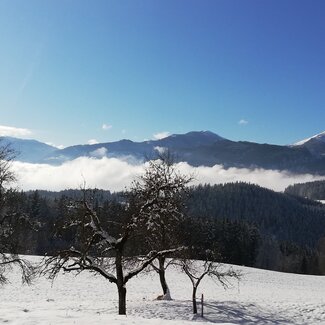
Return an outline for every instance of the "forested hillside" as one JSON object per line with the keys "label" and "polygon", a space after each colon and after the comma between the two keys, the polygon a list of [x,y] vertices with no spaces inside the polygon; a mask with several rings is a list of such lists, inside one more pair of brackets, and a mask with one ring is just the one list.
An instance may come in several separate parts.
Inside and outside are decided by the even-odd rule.
{"label": "forested hillside", "polygon": [[[219,252],[219,259],[224,262],[284,271],[318,274],[322,272],[319,266],[319,243],[325,232],[325,207],[319,203],[292,195],[279,193],[254,185],[243,183],[232,183],[223,185],[201,185],[190,189],[184,200],[184,215],[186,216],[179,232],[184,245],[199,247],[199,251],[192,251],[192,258],[200,258],[201,252],[213,248]],[[69,234],[61,235],[58,229],[67,214],[69,207],[69,202],[82,199],[82,193],[79,189],[60,192],[35,191],[16,193],[15,201],[21,212],[28,214],[36,225],[37,231],[29,228],[20,231],[21,252],[41,255],[68,245],[71,240]],[[120,224],[125,217],[125,197],[123,193],[110,193],[109,191],[95,190],[91,196],[91,203],[101,220],[111,223],[111,231],[118,233]],[[139,253],[143,244],[142,238],[132,238],[126,253],[130,255]]]}
{"label": "forested hillside", "polygon": [[305,245],[312,248],[316,246],[320,237],[324,236],[325,230],[325,208],[321,203],[287,194],[280,193],[255,185],[243,183],[230,183],[222,185],[200,185],[192,189],[189,197],[186,203],[187,207],[187,212],[198,217],[210,217],[218,219],[226,219],[240,221],[245,221],[254,224],[258,227],[262,234],[270,236],[282,241],[289,241],[301,245]]}
{"label": "forested hillside", "polygon": [[296,184],[292,185],[286,188],[285,193],[307,198],[314,200],[325,200],[325,181],[313,181],[315,182],[311,182]]}

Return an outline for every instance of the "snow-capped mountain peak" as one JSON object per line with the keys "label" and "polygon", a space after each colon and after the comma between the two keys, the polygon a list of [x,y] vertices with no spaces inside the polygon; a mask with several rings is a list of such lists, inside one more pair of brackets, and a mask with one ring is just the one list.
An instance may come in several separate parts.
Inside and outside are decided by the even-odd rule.
{"label": "snow-capped mountain peak", "polygon": [[299,146],[304,144],[313,139],[315,139],[319,140],[323,142],[325,142],[325,131],[322,132],[309,138],[305,139],[293,144],[295,146]]}

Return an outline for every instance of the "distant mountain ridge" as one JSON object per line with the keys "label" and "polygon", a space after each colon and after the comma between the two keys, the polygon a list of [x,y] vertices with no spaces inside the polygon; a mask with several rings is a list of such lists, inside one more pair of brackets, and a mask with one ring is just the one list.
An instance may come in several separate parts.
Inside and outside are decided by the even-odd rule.
{"label": "distant mountain ridge", "polygon": [[304,140],[298,142],[293,145],[293,146],[300,147],[304,147],[308,149],[313,155],[320,156],[325,156],[325,131],[318,134]]}
{"label": "distant mountain ridge", "polygon": [[246,141],[231,141],[209,131],[193,131],[185,134],[175,134],[159,140],[152,140],[140,142],[135,142],[125,139],[119,141],[87,145],[77,145],[59,149],[34,140],[26,140],[3,137],[3,141],[12,143],[12,147],[20,152],[18,159],[25,162],[50,164],[57,165],[81,157],[101,158],[105,157],[122,159],[135,164],[157,157],[158,152],[168,149],[174,154],[176,162],[184,161],[193,166],[212,166],[219,164],[227,168],[231,167],[244,168],[258,168],[284,170],[296,173],[307,173],[325,175],[325,132],[294,145],[288,146],[255,143]]}
{"label": "distant mountain ridge", "polygon": [[50,155],[57,150],[57,148],[44,143],[40,142],[36,140],[28,139],[23,139],[11,137],[0,137],[1,142],[0,143],[4,145],[10,144],[11,148],[15,150],[16,154],[16,160],[24,162],[36,163],[40,163],[44,159]]}
{"label": "distant mountain ridge", "polygon": [[191,132],[184,134],[175,134],[159,140],[152,140],[140,142],[135,142],[125,139],[114,142],[100,143],[96,144],[78,145],[73,146],[62,149],[58,149],[46,157],[43,162],[53,163],[54,162],[60,163],[83,156],[87,157],[100,158],[104,156],[108,157],[121,158],[128,160],[129,162],[136,161],[142,161],[156,157],[158,152],[161,150],[168,149],[175,153],[176,157],[180,153],[187,152],[191,152],[193,149],[201,146],[210,145],[218,141],[224,140],[223,138],[209,131],[201,131],[199,132]]}

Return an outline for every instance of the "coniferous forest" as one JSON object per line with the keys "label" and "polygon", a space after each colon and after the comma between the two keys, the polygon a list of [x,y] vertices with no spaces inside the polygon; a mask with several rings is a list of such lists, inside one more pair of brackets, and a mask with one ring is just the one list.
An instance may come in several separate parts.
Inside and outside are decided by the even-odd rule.
{"label": "coniferous forest", "polygon": [[[289,272],[313,274],[324,274],[322,256],[324,256],[322,243],[325,236],[325,206],[317,202],[287,193],[278,193],[258,186],[245,183],[230,183],[222,185],[201,185],[190,188],[183,200],[183,212],[185,217],[180,225],[179,239],[184,246],[197,248],[191,251],[191,258],[204,258],[201,253],[212,248],[218,252],[218,261],[235,264]],[[68,212],[70,201],[82,200],[84,193],[80,190],[67,190],[59,192],[41,191],[13,192],[11,199],[15,204],[17,212],[28,215],[31,221],[29,226],[19,230],[16,234],[20,253],[41,255],[50,254],[61,248],[72,246],[73,236],[69,236],[69,232],[61,233],[60,229]],[[92,206],[100,219],[110,223],[113,232],[119,233],[119,225],[125,216],[126,193],[113,193],[102,190],[92,190],[90,197]],[[127,254],[132,255],[141,253],[142,247],[145,243],[138,238],[132,238],[127,249]]]}
{"label": "coniferous forest", "polygon": [[316,181],[312,182],[302,183],[292,185],[286,188],[285,193],[291,194],[307,198],[314,200],[325,200],[325,181]]}

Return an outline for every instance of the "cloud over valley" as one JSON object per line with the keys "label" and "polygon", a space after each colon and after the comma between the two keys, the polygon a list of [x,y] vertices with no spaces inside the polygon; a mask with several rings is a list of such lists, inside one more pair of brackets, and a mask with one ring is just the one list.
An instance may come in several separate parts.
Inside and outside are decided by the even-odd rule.
{"label": "cloud over valley", "polygon": [[[133,180],[143,172],[144,165],[139,163],[135,164],[122,159],[102,157],[100,159],[81,157],[74,160],[66,162],[59,166],[55,166],[44,164],[34,164],[18,162],[13,162],[13,168],[17,175],[19,188],[26,190],[34,189],[61,190],[69,188],[78,188],[85,180],[88,187],[94,187],[116,191],[122,190],[129,186]],[[194,176],[193,184],[216,184],[240,181],[252,183],[278,191],[283,191],[287,186],[292,184],[324,179],[324,177],[316,176],[308,174],[294,174],[273,170],[237,168],[230,168],[226,169],[220,165],[216,165],[212,167],[194,167],[184,162],[177,163],[177,167],[182,173]]]}

